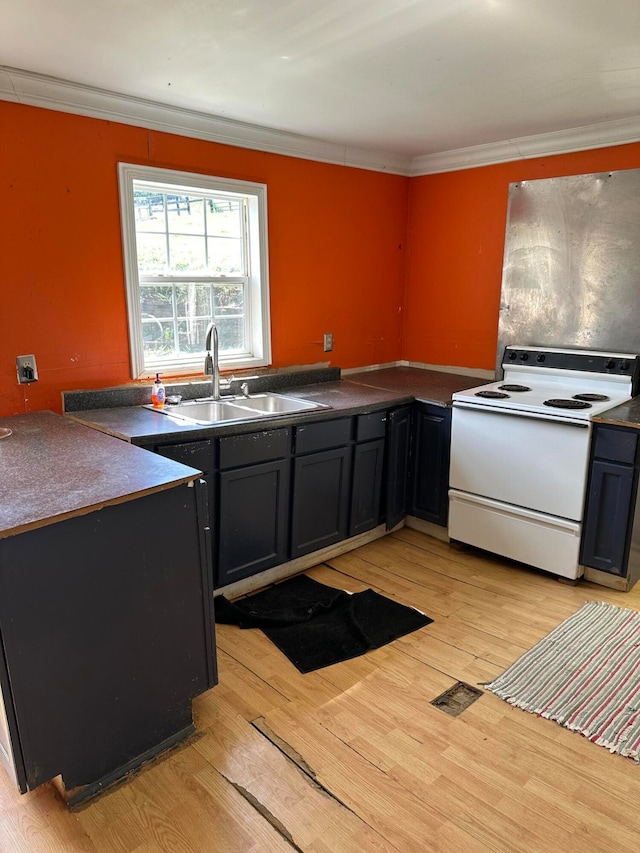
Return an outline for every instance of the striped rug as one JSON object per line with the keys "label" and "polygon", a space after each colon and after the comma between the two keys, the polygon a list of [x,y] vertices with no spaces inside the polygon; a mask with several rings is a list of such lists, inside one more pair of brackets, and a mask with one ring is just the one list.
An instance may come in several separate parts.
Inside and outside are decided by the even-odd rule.
{"label": "striped rug", "polygon": [[640,763],[640,613],[605,603],[596,601],[587,603],[559,625],[486,687],[507,702],[525,710],[555,721],[567,728],[579,732],[593,742]]}

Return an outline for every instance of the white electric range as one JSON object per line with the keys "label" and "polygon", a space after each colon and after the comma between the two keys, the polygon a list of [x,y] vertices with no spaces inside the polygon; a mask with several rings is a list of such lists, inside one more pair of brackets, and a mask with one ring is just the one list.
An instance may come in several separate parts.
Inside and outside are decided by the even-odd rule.
{"label": "white electric range", "polygon": [[592,418],[629,399],[637,390],[640,373],[640,355],[551,348],[507,346],[503,359],[504,379],[453,394],[451,447],[449,537],[571,579],[583,574],[578,558],[587,480]]}

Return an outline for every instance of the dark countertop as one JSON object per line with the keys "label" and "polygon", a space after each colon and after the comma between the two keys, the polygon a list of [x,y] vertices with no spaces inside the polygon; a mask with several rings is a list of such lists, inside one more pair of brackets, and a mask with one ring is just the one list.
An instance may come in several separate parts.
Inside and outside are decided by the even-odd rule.
{"label": "dark countertop", "polygon": [[[341,415],[364,414],[382,408],[409,403],[416,399],[444,406],[450,405],[452,392],[472,387],[482,381],[476,377],[405,367],[350,374],[345,380],[319,382],[305,386],[282,389],[281,393],[329,405],[329,409],[275,418],[260,418],[211,426],[192,424],[140,406],[130,406],[82,410],[67,413],[66,417],[136,445],[149,445],[157,441],[168,442],[203,438],[252,432],[259,428],[267,429],[311,420],[330,419]],[[165,411],[170,413],[170,406]]]}
{"label": "dark countertop", "polygon": [[600,415],[593,418],[593,422],[610,424],[635,428],[640,428],[640,396],[636,396],[630,400],[600,414]]}
{"label": "dark countertop", "polygon": [[451,405],[451,398],[453,393],[467,389],[492,381],[492,378],[465,375],[411,367],[395,367],[371,371],[348,374],[345,381],[366,385],[381,389],[386,389],[405,394],[421,401],[446,406]]}
{"label": "dark countertop", "polygon": [[268,429],[309,420],[331,419],[344,414],[366,413],[377,409],[412,401],[412,395],[364,386],[349,382],[338,381],[321,383],[287,390],[282,393],[327,405],[331,408],[283,417],[257,418],[236,423],[217,424],[213,426],[191,424],[171,417],[169,406],[166,410],[169,414],[165,414],[141,407],[129,407],[89,410],[70,413],[66,417],[137,445],[150,444],[157,440],[170,441],[190,440],[209,437],[215,432],[216,436],[240,434],[254,431],[261,428]]}
{"label": "dark countertop", "polygon": [[200,472],[82,426],[52,412],[42,412],[0,418],[0,427],[12,429],[12,434],[0,441],[0,538],[82,514],[193,480]]}

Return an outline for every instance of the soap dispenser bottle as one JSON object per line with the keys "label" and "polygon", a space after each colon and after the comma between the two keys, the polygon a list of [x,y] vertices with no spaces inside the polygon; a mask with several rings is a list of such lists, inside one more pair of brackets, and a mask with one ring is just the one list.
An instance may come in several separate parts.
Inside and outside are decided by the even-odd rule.
{"label": "soap dispenser bottle", "polygon": [[160,377],[159,373],[156,373],[156,378],[152,387],[152,399],[153,407],[159,409],[164,408],[165,402],[165,389]]}

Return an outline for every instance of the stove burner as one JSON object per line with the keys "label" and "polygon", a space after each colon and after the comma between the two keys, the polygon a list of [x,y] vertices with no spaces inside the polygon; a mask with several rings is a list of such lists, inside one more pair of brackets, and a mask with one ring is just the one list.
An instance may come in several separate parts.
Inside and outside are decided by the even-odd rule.
{"label": "stove burner", "polygon": [[555,408],[578,409],[583,409],[592,408],[590,403],[575,399],[554,398],[544,401],[544,405]]}
{"label": "stove burner", "polygon": [[610,400],[609,396],[602,394],[590,393],[574,394],[572,399],[576,400],[592,402],[602,402]]}
{"label": "stove burner", "polygon": [[512,392],[525,392],[533,390],[526,385],[516,384],[504,384],[498,387],[502,390]]}
{"label": "stove burner", "polygon": [[475,393],[475,396],[485,398],[498,399],[502,399],[507,398],[510,396],[507,394],[499,391],[489,390],[479,391]]}

